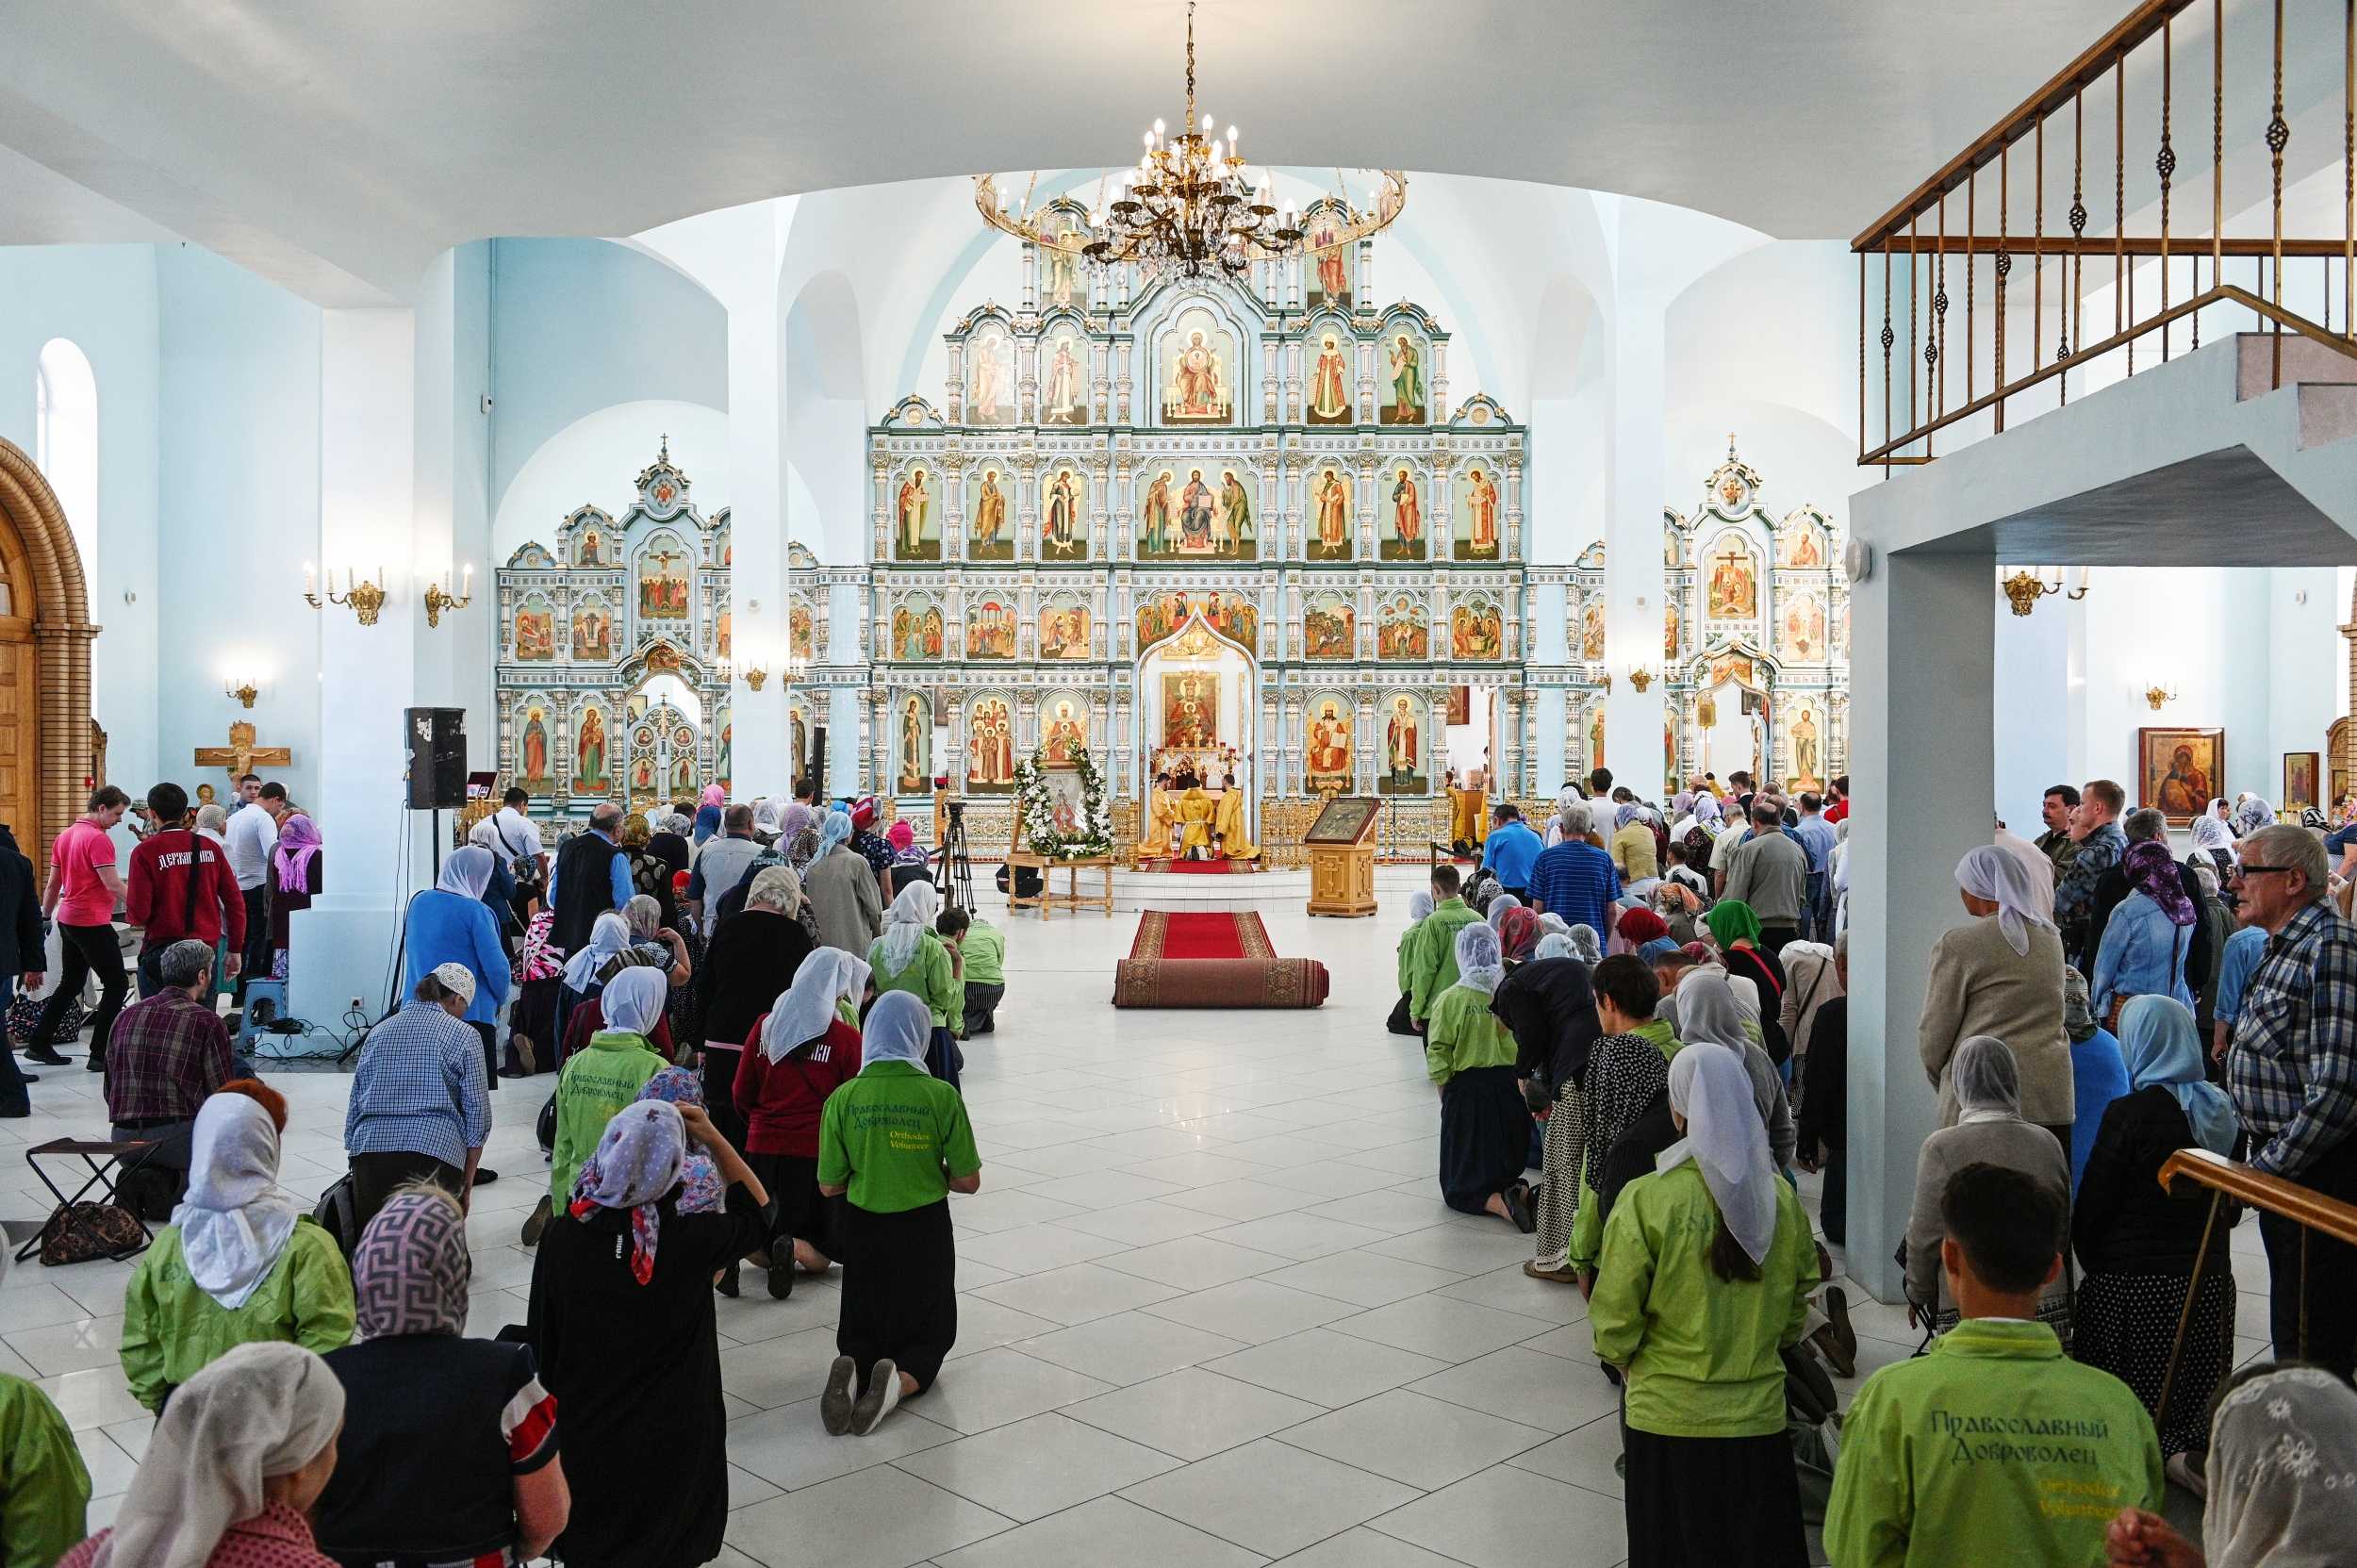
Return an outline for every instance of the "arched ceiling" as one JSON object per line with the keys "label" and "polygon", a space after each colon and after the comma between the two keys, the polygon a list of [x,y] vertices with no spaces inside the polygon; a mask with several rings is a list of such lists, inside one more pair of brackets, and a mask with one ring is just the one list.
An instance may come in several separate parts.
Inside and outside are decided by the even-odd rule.
{"label": "arched ceiling", "polygon": [[[0,168],[11,153],[56,176],[0,179],[0,243],[179,234],[327,305],[406,299],[426,264],[452,245],[489,236],[629,234],[695,213],[791,192],[996,169],[1095,167],[1128,156],[1142,123],[1179,115],[1181,0],[899,0],[887,6],[745,0],[554,6],[540,0],[415,0],[400,5],[319,5],[301,0],[77,0],[10,7],[0,63]],[[1848,238],[2118,19],[2127,0],[1993,0],[1965,8],[1915,0],[1813,0],[1731,8],[1719,0],[1203,0],[1198,25],[1204,106],[1242,124],[1247,155],[1283,165],[1368,164],[1582,186],[1706,210],[1779,238]]]}

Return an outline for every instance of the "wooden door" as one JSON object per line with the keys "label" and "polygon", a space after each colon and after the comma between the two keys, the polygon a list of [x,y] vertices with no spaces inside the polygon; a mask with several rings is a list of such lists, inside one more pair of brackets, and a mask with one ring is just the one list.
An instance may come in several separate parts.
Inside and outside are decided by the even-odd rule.
{"label": "wooden door", "polygon": [[9,825],[21,850],[34,860],[38,871],[44,867],[48,834],[64,825],[42,823],[40,807],[40,744],[41,691],[29,569],[22,544],[4,520],[0,520],[0,821]]}

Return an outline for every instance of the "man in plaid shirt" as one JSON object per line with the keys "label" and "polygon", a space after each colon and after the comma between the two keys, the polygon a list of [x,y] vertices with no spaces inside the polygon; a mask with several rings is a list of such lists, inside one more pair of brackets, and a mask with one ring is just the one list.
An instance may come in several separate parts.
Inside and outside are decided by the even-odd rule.
{"label": "man in plaid shirt", "polygon": [[[2228,1061],[2229,1087],[2250,1139],[2250,1165],[2347,1202],[2357,1201],[2357,933],[2328,902],[2328,861],[2317,836],[2299,827],[2264,827],[2244,840],[2235,882],[2244,922],[2269,933],[2266,952],[2247,984]],[[2348,1375],[2357,1355],[2357,1248],[2315,1234],[2306,1237],[2304,1270],[2305,1346],[2301,1344],[2303,1246],[2300,1226],[2263,1211],[2259,1220],[2272,1276],[2271,1331],[2278,1358],[2304,1357]]]}
{"label": "man in plaid shirt", "polygon": [[117,1019],[106,1079],[108,1115],[117,1140],[160,1141],[164,1147],[152,1153],[147,1163],[186,1173],[193,1120],[203,1100],[233,1076],[231,1039],[223,1021],[208,1003],[214,948],[206,941],[188,937],[165,947],[156,960],[163,988],[125,1009]]}

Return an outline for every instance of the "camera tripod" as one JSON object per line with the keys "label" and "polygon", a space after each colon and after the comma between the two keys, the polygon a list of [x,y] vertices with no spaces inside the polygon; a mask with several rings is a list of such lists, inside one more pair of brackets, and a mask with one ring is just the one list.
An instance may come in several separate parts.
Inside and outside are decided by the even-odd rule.
{"label": "camera tripod", "polygon": [[965,802],[962,801],[947,801],[948,820],[938,853],[948,901],[957,908],[973,909],[972,873],[964,818]]}

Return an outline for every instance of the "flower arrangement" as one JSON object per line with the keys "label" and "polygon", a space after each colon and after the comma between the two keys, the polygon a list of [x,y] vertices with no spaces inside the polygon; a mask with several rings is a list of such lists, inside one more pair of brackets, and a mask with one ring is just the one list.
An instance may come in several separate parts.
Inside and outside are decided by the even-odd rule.
{"label": "flower arrangement", "polygon": [[1014,780],[1016,805],[1026,848],[1050,859],[1081,859],[1111,855],[1113,842],[1103,778],[1087,748],[1074,747],[1072,753],[1080,789],[1080,808],[1059,823],[1057,793],[1049,786],[1044,747],[1016,765]]}

